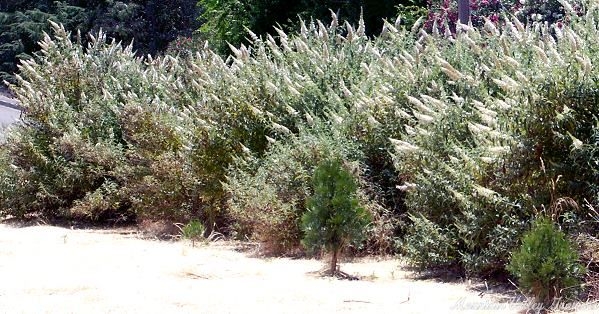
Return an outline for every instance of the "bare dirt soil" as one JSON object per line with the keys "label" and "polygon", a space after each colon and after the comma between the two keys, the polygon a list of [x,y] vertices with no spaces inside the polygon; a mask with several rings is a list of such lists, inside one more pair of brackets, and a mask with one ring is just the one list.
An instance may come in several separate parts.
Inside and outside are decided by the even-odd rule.
{"label": "bare dirt soil", "polygon": [[319,276],[325,262],[316,260],[279,258],[257,258],[252,246],[239,243],[222,241],[193,246],[187,241],[162,241],[143,239],[135,230],[127,229],[102,230],[74,230],[50,226],[16,227],[0,223],[0,312],[5,313],[517,313],[526,307],[523,303],[513,302],[512,294],[492,292],[483,285],[466,282],[452,283],[414,279],[414,274],[405,270],[397,259],[361,259],[341,264],[343,271],[363,278],[357,281],[342,280]]}

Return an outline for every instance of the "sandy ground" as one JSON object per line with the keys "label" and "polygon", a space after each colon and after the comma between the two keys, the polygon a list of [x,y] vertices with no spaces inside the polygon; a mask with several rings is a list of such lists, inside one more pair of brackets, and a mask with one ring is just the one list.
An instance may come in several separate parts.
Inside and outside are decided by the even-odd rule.
{"label": "sandy ground", "polygon": [[75,230],[45,226],[18,228],[0,224],[0,312],[5,313],[452,313],[515,313],[522,308],[522,304],[507,303],[505,295],[489,293],[480,296],[474,285],[411,279],[414,275],[401,269],[397,260],[362,260],[343,264],[342,269],[349,273],[366,277],[358,281],[339,280],[317,275],[324,263],[314,260],[275,258],[268,259],[252,257],[252,251],[238,251],[240,245],[230,242],[217,242],[193,247],[186,241],[171,242],[142,239],[135,233],[122,230]]}
{"label": "sandy ground", "polygon": [[190,242],[184,241],[171,242],[143,239],[133,230],[75,230],[46,226],[38,226],[21,228],[0,224],[0,313],[519,313],[525,306],[521,303],[514,303],[508,294],[501,294],[490,291],[480,295],[481,284],[467,283],[443,283],[432,280],[417,280],[394,259],[379,260],[365,259],[342,264],[342,269],[351,274],[362,276],[363,280],[353,281],[334,279],[317,275],[324,263],[316,260],[253,257],[252,249],[240,250],[242,244],[230,242],[216,242],[192,247]]}

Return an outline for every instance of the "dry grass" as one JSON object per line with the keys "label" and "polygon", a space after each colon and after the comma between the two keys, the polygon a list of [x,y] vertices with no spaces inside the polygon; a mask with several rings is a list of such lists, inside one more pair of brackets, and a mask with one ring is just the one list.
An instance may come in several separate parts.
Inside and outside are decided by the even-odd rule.
{"label": "dry grass", "polygon": [[173,242],[144,240],[133,230],[75,230],[45,226],[38,226],[18,228],[0,224],[0,312],[23,313],[104,313],[108,312],[123,313],[326,313],[340,312],[373,313],[515,313],[523,305],[506,303],[505,295],[478,292],[474,284],[462,283],[442,283],[430,280],[413,280],[413,274],[402,269],[396,259],[362,259],[342,264],[342,269],[347,273],[364,278],[359,281],[338,280],[317,275],[324,263],[314,260],[278,258],[264,259],[252,257],[252,247],[231,242],[217,242],[194,248],[185,241]]}

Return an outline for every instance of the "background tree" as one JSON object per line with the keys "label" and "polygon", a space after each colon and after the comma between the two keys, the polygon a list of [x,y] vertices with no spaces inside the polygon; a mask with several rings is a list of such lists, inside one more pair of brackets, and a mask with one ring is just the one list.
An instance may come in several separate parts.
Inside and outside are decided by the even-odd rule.
{"label": "background tree", "polygon": [[64,2],[44,1],[3,1],[0,5],[0,78],[4,80],[11,80],[12,74],[17,70],[18,59],[25,59],[31,57],[31,53],[37,49],[37,43],[42,37],[43,32],[49,29],[48,20],[54,20],[64,24],[65,26],[73,29],[81,27],[86,18],[82,11],[81,7],[70,5]]}
{"label": "background tree", "polygon": [[201,20],[203,24],[200,30],[218,50],[224,53],[228,52],[228,43],[238,47],[248,35],[246,28],[259,35],[274,32],[273,26],[280,25],[287,31],[293,31],[299,17],[307,21],[313,20],[330,20],[330,9],[339,15],[342,20],[346,20],[356,25],[362,12],[368,35],[376,35],[381,31],[383,24],[383,19],[395,19],[399,5],[416,5],[424,7],[426,2],[419,0],[414,1],[408,0],[326,0],[322,1],[312,0],[200,0],[199,4],[203,9]]}
{"label": "background tree", "polygon": [[365,228],[369,222],[369,217],[366,211],[359,204],[356,196],[357,186],[350,172],[345,169],[339,159],[323,161],[314,172],[313,179],[314,195],[308,200],[308,211],[302,216],[302,228],[305,233],[303,244],[310,249],[324,248],[331,252],[330,273],[333,276],[337,274],[338,257],[342,249],[347,245],[360,242],[364,237]]}
{"label": "background tree", "polygon": [[[97,12],[93,30],[96,31],[101,27],[112,37],[128,42],[135,38],[134,47],[139,53],[155,55],[165,50],[170,42],[180,36],[191,37],[192,33],[199,27],[199,9],[194,0],[129,0],[131,1],[115,2],[115,6],[106,6],[106,12]],[[116,6],[126,7],[128,9],[122,9]]]}
{"label": "background tree", "polygon": [[199,10],[195,0],[130,0],[116,1],[92,0],[88,1],[78,0],[53,1],[47,0],[22,1],[22,0],[12,1],[2,0],[0,4],[0,79],[12,81],[13,74],[17,69],[18,59],[28,58],[39,49],[37,43],[42,37],[44,31],[48,32],[50,28],[48,19],[61,24],[75,36],[79,31],[83,36],[79,40],[86,44],[88,32],[96,32],[102,29],[109,37],[125,43],[133,42],[138,55],[150,54],[155,55],[165,50],[170,42],[180,36],[190,37],[193,31],[199,27]]}

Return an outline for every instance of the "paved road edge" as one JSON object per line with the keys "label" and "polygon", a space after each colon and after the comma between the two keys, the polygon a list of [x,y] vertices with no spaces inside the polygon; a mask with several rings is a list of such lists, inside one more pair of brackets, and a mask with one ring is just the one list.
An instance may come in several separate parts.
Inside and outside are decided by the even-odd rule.
{"label": "paved road edge", "polygon": [[0,105],[6,107],[17,110],[21,111],[23,108],[17,103],[13,103],[5,101],[0,99]]}

